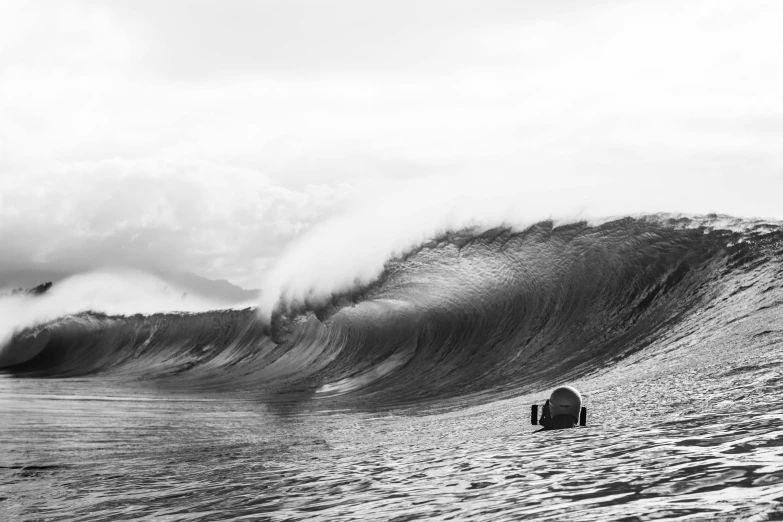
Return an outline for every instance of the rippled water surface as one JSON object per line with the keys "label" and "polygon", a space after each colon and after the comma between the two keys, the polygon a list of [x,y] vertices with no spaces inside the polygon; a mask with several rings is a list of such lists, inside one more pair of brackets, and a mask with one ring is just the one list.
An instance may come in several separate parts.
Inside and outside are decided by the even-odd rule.
{"label": "rippled water surface", "polygon": [[537,432],[529,425],[528,404],[538,396],[528,396],[434,413],[432,409],[369,412],[301,410],[296,404],[264,404],[241,398],[167,395],[84,380],[34,380],[5,378],[0,380],[2,433],[0,509],[9,520],[486,520],[597,520],[678,519],[737,517],[763,520],[783,517],[783,406],[773,399],[782,393],[780,342],[731,350],[726,346],[690,350],[688,359],[636,359],[581,383],[590,412],[589,427],[557,432]]}
{"label": "rippled water surface", "polygon": [[[740,221],[742,231],[716,230],[702,223],[657,217],[651,221],[624,219],[600,227],[540,225],[522,233],[498,230],[437,240],[393,263],[376,285],[300,317],[295,309],[274,318],[270,331],[260,325],[253,310],[119,317],[87,312],[20,329],[0,351],[6,362],[0,374],[0,521],[187,520],[629,520],[783,520],[783,226]],[[529,422],[530,403],[542,403],[554,386],[568,383],[582,390],[588,410],[588,427],[540,433]]]}

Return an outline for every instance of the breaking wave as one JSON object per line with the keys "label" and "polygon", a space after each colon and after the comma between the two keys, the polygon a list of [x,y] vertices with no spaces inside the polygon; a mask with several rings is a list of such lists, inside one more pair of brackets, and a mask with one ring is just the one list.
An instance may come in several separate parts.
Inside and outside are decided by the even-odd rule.
{"label": "breaking wave", "polygon": [[511,228],[469,229],[443,234],[385,263],[382,274],[372,282],[361,281],[335,295],[276,302],[270,323],[260,319],[257,308],[128,315],[81,311],[18,326],[0,351],[7,374],[29,377],[68,377],[92,375],[189,391],[237,392],[272,401],[321,397],[372,405],[400,405],[469,397],[488,401],[525,393],[604,369],[636,352],[661,350],[672,344],[674,332],[694,332],[715,327],[703,312],[716,304],[741,311],[748,292],[777,296],[783,246],[783,228],[777,223],[712,216],[698,218],[655,215],[613,220],[600,224],[576,223],[560,226],[544,221],[519,231]]}

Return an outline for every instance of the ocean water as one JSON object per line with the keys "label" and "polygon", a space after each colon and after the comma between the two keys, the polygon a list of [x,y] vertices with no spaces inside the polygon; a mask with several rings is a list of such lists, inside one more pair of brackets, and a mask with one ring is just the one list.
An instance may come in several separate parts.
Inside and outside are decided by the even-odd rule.
{"label": "ocean water", "polygon": [[[712,216],[689,218],[656,215],[556,227],[546,221],[525,229],[461,230],[438,237],[389,262],[379,280],[334,296],[330,302],[281,303],[268,325],[253,308],[202,312],[117,315],[88,311],[17,325],[0,355],[0,517],[4,520],[597,520],[783,520],[783,227],[780,223]],[[542,433],[530,424],[530,404],[542,402],[561,383],[576,386],[584,396],[589,425],[576,429]]]}

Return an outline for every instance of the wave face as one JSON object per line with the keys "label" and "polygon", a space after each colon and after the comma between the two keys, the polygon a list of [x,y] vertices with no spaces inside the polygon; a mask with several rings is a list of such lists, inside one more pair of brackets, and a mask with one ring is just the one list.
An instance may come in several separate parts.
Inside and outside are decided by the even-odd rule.
{"label": "wave face", "polygon": [[456,401],[490,401],[531,392],[607,368],[634,353],[664,349],[674,332],[695,332],[713,327],[703,313],[717,302],[740,309],[743,296],[729,293],[739,280],[750,280],[762,293],[780,272],[782,230],[780,224],[726,219],[650,216],[621,219],[594,226],[582,222],[558,227],[544,221],[519,232],[508,228],[460,231],[441,236],[388,263],[378,282],[335,297],[326,305],[301,303],[275,315],[271,330],[259,320],[255,309],[125,316],[84,312],[19,329],[3,348],[12,364],[3,371],[23,377],[65,377],[88,376],[154,384],[174,390],[239,392],[274,401],[321,398],[317,405],[339,401],[376,407]]}

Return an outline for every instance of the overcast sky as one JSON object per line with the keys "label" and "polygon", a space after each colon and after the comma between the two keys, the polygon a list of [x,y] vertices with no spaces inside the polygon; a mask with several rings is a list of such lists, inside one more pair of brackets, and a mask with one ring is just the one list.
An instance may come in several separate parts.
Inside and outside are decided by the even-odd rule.
{"label": "overcast sky", "polygon": [[783,218],[783,2],[723,1],[693,2],[471,1],[453,0],[227,1],[133,0],[4,2],[0,6],[0,268],[40,266],[74,269],[122,265],[151,270],[184,270],[254,288],[287,244],[334,214],[349,214],[363,203],[394,197],[402,216],[406,201],[445,197],[441,187],[493,187],[505,203],[535,194],[538,203],[576,202],[574,212],[653,211],[715,212]]}

